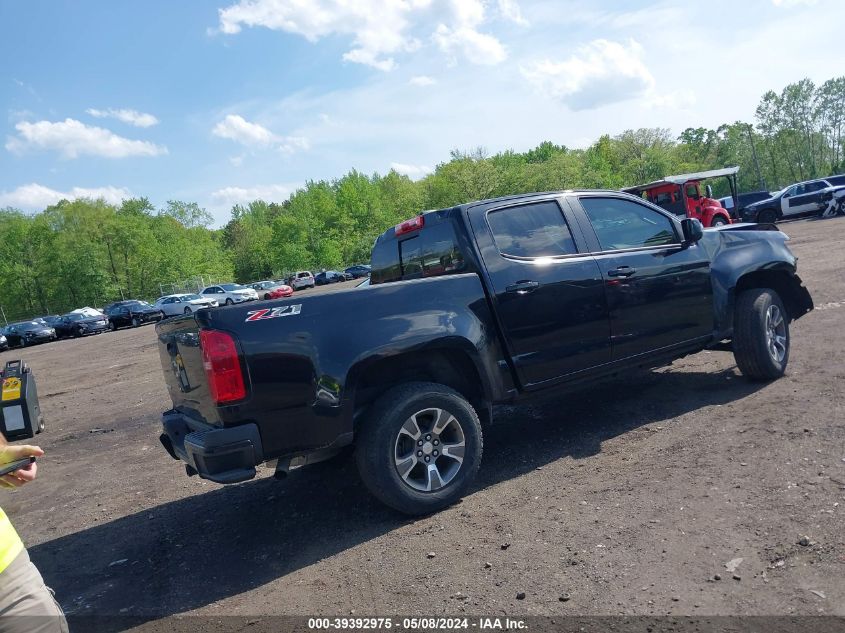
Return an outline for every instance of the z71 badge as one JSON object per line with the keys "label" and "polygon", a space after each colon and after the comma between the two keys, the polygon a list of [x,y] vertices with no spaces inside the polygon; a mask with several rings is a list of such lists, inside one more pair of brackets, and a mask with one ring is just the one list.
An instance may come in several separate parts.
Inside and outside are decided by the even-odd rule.
{"label": "z71 badge", "polygon": [[264,309],[247,312],[248,315],[244,322],[250,322],[296,315],[300,314],[301,308],[301,304],[297,304],[273,308]]}

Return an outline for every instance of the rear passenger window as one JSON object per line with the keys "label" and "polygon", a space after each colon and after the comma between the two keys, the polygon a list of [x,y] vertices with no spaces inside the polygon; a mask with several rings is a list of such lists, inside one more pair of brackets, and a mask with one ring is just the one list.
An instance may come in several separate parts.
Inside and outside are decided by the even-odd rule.
{"label": "rear passenger window", "polygon": [[664,215],[645,206],[632,201],[613,198],[587,197],[579,199],[595,231],[601,247],[603,251],[666,245],[679,242],[672,221]]}
{"label": "rear passenger window", "polygon": [[577,250],[560,208],[554,200],[539,203],[506,208],[489,213],[487,219],[498,250],[504,255],[527,258],[546,257],[575,254]]}

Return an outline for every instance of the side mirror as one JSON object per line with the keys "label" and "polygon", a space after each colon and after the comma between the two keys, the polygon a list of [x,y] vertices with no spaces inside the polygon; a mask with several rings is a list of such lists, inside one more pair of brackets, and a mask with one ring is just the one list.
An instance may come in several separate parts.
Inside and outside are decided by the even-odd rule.
{"label": "side mirror", "polygon": [[706,193],[706,197],[711,198],[712,198],[713,195],[712,186],[708,184],[705,189]]}
{"label": "side mirror", "polygon": [[703,236],[703,227],[700,221],[695,218],[684,218],[681,222],[684,240],[685,244],[693,244],[698,242]]}

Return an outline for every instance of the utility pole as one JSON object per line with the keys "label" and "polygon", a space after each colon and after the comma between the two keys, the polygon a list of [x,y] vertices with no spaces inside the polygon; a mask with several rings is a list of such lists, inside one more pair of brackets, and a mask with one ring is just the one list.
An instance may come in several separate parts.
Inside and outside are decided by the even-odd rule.
{"label": "utility pole", "polygon": [[2,315],[4,322],[5,325],[8,325],[8,322],[6,317],[5,312],[2,305],[0,305],[0,313],[2,313]]}
{"label": "utility pole", "polygon": [[753,128],[751,124],[746,124],[746,129],[748,133],[754,163],[759,185],[761,190],[766,190],[766,185],[762,176],[756,151],[753,139]]}

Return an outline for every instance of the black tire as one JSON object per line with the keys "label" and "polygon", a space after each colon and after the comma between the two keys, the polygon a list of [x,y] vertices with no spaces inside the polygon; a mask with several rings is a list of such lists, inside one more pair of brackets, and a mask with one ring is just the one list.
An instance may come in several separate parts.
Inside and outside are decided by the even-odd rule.
{"label": "black tire", "polygon": [[723,226],[728,224],[727,220],[722,216],[716,215],[718,216],[713,217],[711,221],[711,227]]}
{"label": "black tire", "polygon": [[225,301],[225,305],[228,306],[233,305],[234,302],[233,301],[231,298],[227,298]]}
{"label": "black tire", "polygon": [[[467,400],[451,388],[433,383],[413,382],[397,386],[385,393],[377,400],[364,420],[355,442],[355,454],[358,471],[368,490],[377,498],[388,506],[408,515],[423,515],[438,511],[458,501],[464,494],[474,479],[480,465],[483,451],[483,440],[481,426],[476,412]],[[412,418],[431,409],[439,409],[451,415],[443,430],[444,436],[430,433],[425,437],[444,437],[447,430],[454,434],[459,430],[463,448],[463,459],[443,486],[433,492],[416,489],[400,476],[396,462],[400,442],[409,437],[399,432]],[[433,457],[431,464],[446,462],[446,469],[454,468],[456,461],[444,454],[434,458],[432,442],[425,441],[426,457]],[[414,466],[407,471],[406,476],[419,467],[424,471],[430,470],[421,459],[417,460],[412,454],[422,454],[410,440],[411,452],[408,458],[414,460]],[[442,482],[441,473],[438,468],[437,482]],[[421,430],[424,425],[422,421],[417,427]],[[447,445],[444,439],[441,450]]]}
{"label": "black tire", "polygon": [[263,300],[269,300],[271,298],[269,293],[265,293],[263,298],[265,299]]}
{"label": "black tire", "polygon": [[[740,294],[736,303],[733,342],[734,357],[741,372],[749,379],[755,381],[767,381],[777,379],[783,375],[788,364],[790,343],[788,315],[779,296],[774,290],[766,288],[753,288]],[[777,319],[772,315],[779,315],[782,320],[782,330],[779,326],[773,330],[770,326]],[[777,339],[772,339],[773,332],[783,337],[782,343],[778,345]]]}
{"label": "black tire", "polygon": [[109,321],[109,328],[112,332],[116,331],[117,327],[116,323],[113,321]]}
{"label": "black tire", "polygon": [[187,315],[192,313],[192,311],[191,307],[187,306],[184,310],[183,313]]}
{"label": "black tire", "polygon": [[777,215],[775,211],[771,209],[764,209],[758,213],[757,218],[757,223],[771,224],[777,222]]}
{"label": "black tire", "polygon": [[132,327],[139,327],[141,323],[138,317],[132,317],[131,323]]}
{"label": "black tire", "polygon": [[74,332],[73,336],[77,338],[83,336],[81,329],[77,328]]}

